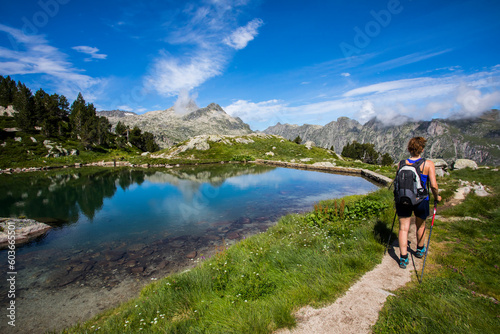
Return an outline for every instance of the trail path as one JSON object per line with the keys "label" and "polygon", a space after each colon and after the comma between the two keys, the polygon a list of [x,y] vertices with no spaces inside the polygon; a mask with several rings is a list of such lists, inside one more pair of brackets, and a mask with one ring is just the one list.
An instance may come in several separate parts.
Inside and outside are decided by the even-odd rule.
{"label": "trail path", "polygon": [[[415,257],[414,252],[416,248],[415,223],[412,217],[408,239],[410,241],[409,264],[406,269],[399,268],[398,261],[400,255],[397,239],[390,242],[392,246],[383,258],[382,262],[371,271],[367,273],[333,304],[317,309],[307,306],[300,309],[296,314],[297,326],[291,330],[287,329],[281,329],[275,334],[286,334],[291,333],[295,334],[310,333],[318,334],[327,333],[340,333],[344,334],[353,333],[371,333],[371,326],[376,323],[380,311],[391,292],[403,286],[410,281],[412,276],[416,276],[415,269],[420,277],[423,260]],[[394,232],[399,231],[397,222],[394,227]]]}

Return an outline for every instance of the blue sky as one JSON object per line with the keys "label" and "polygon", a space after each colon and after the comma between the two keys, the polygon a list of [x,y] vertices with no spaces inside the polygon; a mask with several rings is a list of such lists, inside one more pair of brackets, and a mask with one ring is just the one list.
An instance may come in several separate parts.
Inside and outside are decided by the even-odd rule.
{"label": "blue sky", "polygon": [[167,108],[192,98],[202,107],[212,102],[220,104],[229,114],[240,117],[256,131],[278,123],[325,124],[344,115],[364,123],[374,116],[386,123],[396,123],[408,117],[426,120],[439,117],[467,117],[500,105],[500,4],[497,0],[453,1],[403,0],[302,1],[202,0],[198,1],[64,0],[18,0],[0,2],[0,75],[8,75],[27,84],[34,92],[40,87],[50,93],[65,94],[71,102],[79,92],[99,110],[121,109],[140,113]]}

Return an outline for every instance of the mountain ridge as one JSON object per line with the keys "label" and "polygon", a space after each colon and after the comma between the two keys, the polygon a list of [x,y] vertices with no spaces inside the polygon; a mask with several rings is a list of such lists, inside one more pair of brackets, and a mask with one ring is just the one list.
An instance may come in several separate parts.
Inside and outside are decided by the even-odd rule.
{"label": "mountain ridge", "polygon": [[468,119],[434,119],[430,121],[408,121],[400,125],[386,125],[374,118],[363,125],[357,121],[346,117],[340,117],[335,121],[330,122],[323,126],[306,124],[302,126],[278,123],[264,130],[263,133],[279,135],[291,140],[299,136],[304,141],[313,141],[317,146],[325,148],[334,147],[335,152],[341,153],[344,146],[356,140],[361,143],[373,143],[377,151],[390,154],[393,159],[397,161],[407,157],[406,145],[409,139],[415,136],[422,136],[428,140],[424,156],[430,158],[441,158],[450,163],[455,160],[461,158],[471,159],[480,164],[500,165],[500,112],[496,110],[491,110],[477,117]]}
{"label": "mountain ridge", "polygon": [[221,135],[243,135],[253,133],[248,124],[244,123],[240,118],[231,116],[226,113],[221,106],[215,103],[211,103],[206,108],[188,108],[189,113],[181,114],[177,113],[175,106],[162,110],[150,111],[140,115],[130,115],[126,117],[121,117],[106,111],[97,112],[98,116],[106,116],[114,128],[119,121],[131,127],[138,126],[142,131],[146,131],[152,133],[156,141],[161,148],[166,148],[198,135],[206,134]]}

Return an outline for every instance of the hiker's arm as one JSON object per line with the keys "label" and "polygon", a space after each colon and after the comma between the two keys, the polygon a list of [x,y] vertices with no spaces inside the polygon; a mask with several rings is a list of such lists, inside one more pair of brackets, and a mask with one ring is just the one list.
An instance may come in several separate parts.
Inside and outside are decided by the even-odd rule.
{"label": "hiker's arm", "polygon": [[433,194],[435,201],[436,199],[439,203],[441,201],[441,197],[438,192],[439,189],[438,186],[436,178],[435,166],[433,162],[429,161],[430,162],[429,171],[429,176],[430,188]]}

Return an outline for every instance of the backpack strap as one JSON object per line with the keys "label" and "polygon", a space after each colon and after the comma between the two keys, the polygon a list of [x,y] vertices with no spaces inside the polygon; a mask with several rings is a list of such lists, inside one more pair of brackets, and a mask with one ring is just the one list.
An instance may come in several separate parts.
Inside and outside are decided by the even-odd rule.
{"label": "backpack strap", "polygon": [[[421,158],[421,159],[415,162],[412,166],[414,166],[417,171],[417,172],[419,175],[420,176],[422,174],[425,167],[426,160],[425,158]],[[422,170],[420,170],[420,166],[423,165]]]}
{"label": "backpack strap", "polygon": [[[419,176],[422,187],[423,187],[421,176],[422,175],[425,168],[426,159],[424,158],[421,159],[413,164]],[[429,192],[429,188],[430,182],[427,182],[426,184],[427,192]],[[422,166],[422,171],[420,168],[421,164]]]}
{"label": "backpack strap", "polygon": [[398,171],[400,169],[405,165],[406,165],[406,160],[401,160],[399,163],[398,167]]}

